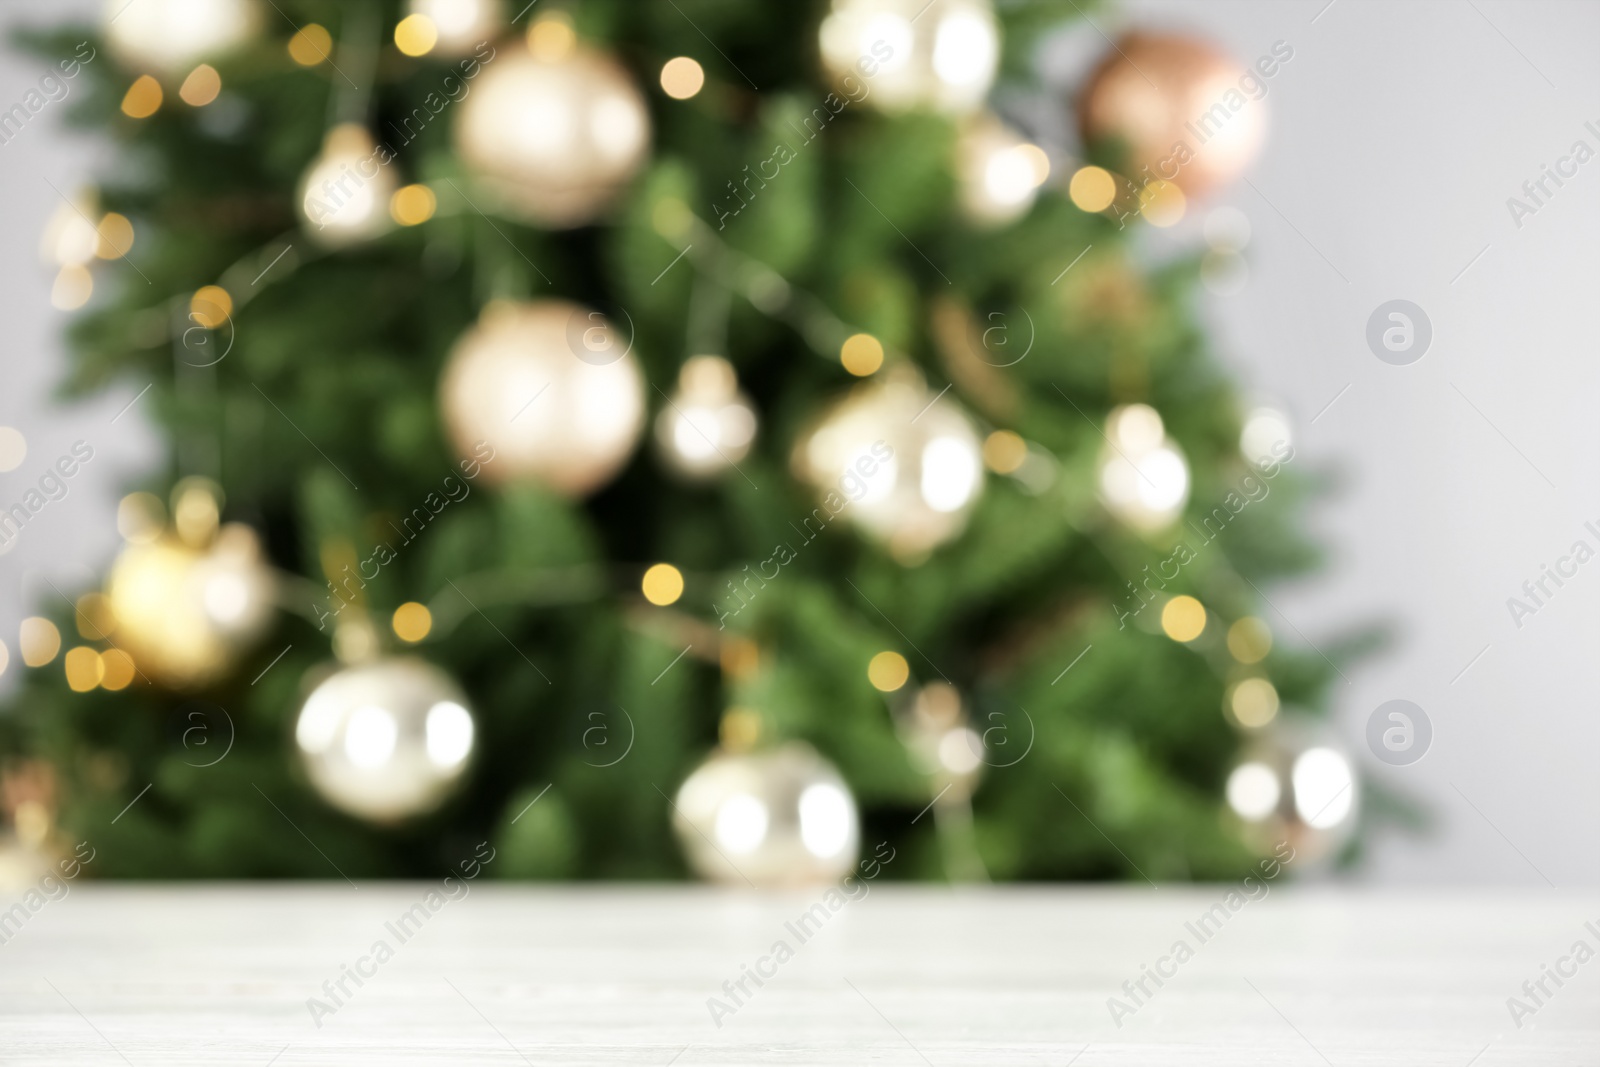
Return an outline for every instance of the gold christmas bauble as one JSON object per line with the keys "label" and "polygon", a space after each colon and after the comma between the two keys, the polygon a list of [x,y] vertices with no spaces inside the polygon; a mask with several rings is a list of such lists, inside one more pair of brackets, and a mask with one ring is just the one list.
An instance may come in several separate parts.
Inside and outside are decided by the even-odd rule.
{"label": "gold christmas bauble", "polygon": [[139,671],[164,685],[178,689],[194,688],[226,675],[270,623],[275,584],[271,570],[264,563],[255,533],[247,526],[226,523],[207,547],[199,548],[171,534],[125,547],[112,566],[107,589],[116,646],[131,655]]}
{"label": "gold christmas bauble", "polygon": [[199,62],[226,54],[256,35],[262,24],[262,9],[258,0],[105,0],[104,9],[106,42],[115,55],[132,67],[170,74],[182,74]]}
{"label": "gold christmas bauble", "polygon": [[697,356],[687,360],[680,371],[678,388],[658,416],[656,430],[658,448],[671,469],[690,479],[707,478],[726,471],[747,456],[756,435],[757,419],[750,401],[740,390],[731,363],[717,356]]}
{"label": "gold christmas bauble", "polygon": [[1107,441],[1098,458],[1098,484],[1100,497],[1107,510],[1125,524],[1149,534],[1167,528],[1181,513],[1189,497],[1190,478],[1188,465],[1178,445],[1166,436],[1161,415],[1146,404],[1133,404],[1115,408],[1108,416],[1105,434]]}
{"label": "gold christmas bauble", "polygon": [[504,45],[492,63],[486,64],[472,93],[464,99],[454,130],[457,151],[499,210],[551,228],[568,228],[592,222],[614,200],[644,161],[650,140],[650,123],[646,103],[627,71],[611,57],[578,44],[562,23],[547,19],[547,25],[563,27],[532,35],[536,46]]}
{"label": "gold christmas bauble", "polygon": [[409,0],[408,12],[427,18],[438,36],[432,53],[445,57],[459,56],[471,53],[478,44],[492,40],[505,23],[504,0]]}
{"label": "gold christmas bauble", "polygon": [[678,790],[672,824],[690,867],[706,881],[776,887],[833,883],[853,868],[859,848],[859,820],[853,795],[834,767],[806,743],[792,742],[772,751],[732,754],[718,751],[694,771]]}
{"label": "gold christmas bauble", "polygon": [[830,14],[823,20],[819,34],[822,60],[844,98],[894,113],[919,107],[957,114],[975,109],[985,99],[997,71],[1000,43],[998,26],[990,0],[834,0]]}
{"label": "gold christmas bauble", "polygon": [[474,746],[475,722],[462,691],[442,669],[415,658],[392,658],[339,669],[315,686],[301,708],[295,726],[295,739],[305,771],[319,794],[337,809],[376,822],[392,822],[435,810],[461,781]]}
{"label": "gold christmas bauble", "polygon": [[298,199],[301,216],[309,233],[322,245],[335,247],[373,238],[387,231],[391,226],[390,201],[399,184],[392,162],[392,152],[376,145],[366,127],[350,122],[333,127],[326,136],[321,154],[312,162],[301,181]]}
{"label": "gold christmas bauble", "polygon": [[991,114],[983,114],[964,127],[956,147],[956,169],[962,206],[967,216],[981,225],[997,226],[1019,219],[1031,208],[1041,187],[1049,177],[1050,165],[1045,152]]}
{"label": "gold christmas bauble", "polygon": [[482,471],[491,482],[535,481],[572,496],[587,493],[609,480],[626,461],[639,437],[645,412],[642,376],[630,345],[600,313],[570,302],[550,299],[522,303],[496,302],[486,307],[478,322],[457,343],[444,370],[440,393],[445,424],[460,456],[478,455],[480,444],[487,443],[495,452]]}
{"label": "gold christmas bauble", "polygon": [[823,524],[842,514],[887,545],[898,557],[915,558],[959,534],[984,485],[980,440],[970,420],[955,400],[932,393],[917,373],[903,367],[883,380],[863,383],[827,411],[796,447],[792,461],[797,475],[821,492],[821,507],[812,513]]}
{"label": "gold christmas bauble", "polygon": [[1192,197],[1235,180],[1257,156],[1266,128],[1265,81],[1209,45],[1185,35],[1137,33],[1126,34],[1090,77],[1079,99],[1079,123],[1086,143],[1111,141],[1121,146],[1129,178],[1140,188],[1158,180],[1174,183]]}

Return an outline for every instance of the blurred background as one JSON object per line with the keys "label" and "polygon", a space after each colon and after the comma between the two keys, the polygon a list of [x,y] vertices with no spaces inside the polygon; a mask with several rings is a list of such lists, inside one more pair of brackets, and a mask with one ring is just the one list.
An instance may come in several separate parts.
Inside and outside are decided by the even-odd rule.
{"label": "blurred background", "polygon": [[[1586,846],[1600,830],[1592,761],[1600,746],[1600,569],[1585,568],[1520,627],[1506,603],[1600,521],[1600,421],[1593,416],[1600,366],[1590,310],[1600,286],[1600,164],[1590,163],[1521,225],[1506,204],[1578,139],[1600,146],[1600,69],[1593,61],[1600,7],[1590,3],[1163,2],[1131,0],[1043,38],[1035,56],[1042,78],[1066,95],[1081,83],[1115,36],[1130,28],[1194,32],[1245,64],[1288,41],[1294,55],[1269,82],[1267,139],[1253,166],[1209,203],[1236,209],[1249,226],[1244,263],[1211,280],[1198,301],[1216,352],[1249,395],[1290,414],[1299,468],[1330,477],[1332,490],[1314,501],[1308,528],[1329,553],[1321,573],[1268,588],[1264,614],[1281,638],[1310,645],[1376,620],[1390,625],[1392,640],[1378,655],[1345,664],[1329,690],[1334,729],[1365,775],[1415,800],[1428,825],[1416,834],[1379,826],[1351,877],[1385,883],[1600,885],[1600,853]],[[60,500],[34,522],[49,535],[28,537],[0,558],[0,633],[10,635],[58,586],[88,588],[120,547],[114,513],[126,487],[160,463],[164,446],[131,388],[63,406],[52,395],[66,368],[62,334],[69,316],[51,307],[52,271],[40,263],[37,237],[62,200],[108,160],[106,147],[62,127],[63,108],[52,108],[0,150],[0,202],[8,238],[0,247],[6,342],[0,352],[0,423],[24,434],[30,462],[0,477],[0,497],[16,497],[36,461],[63,454],[81,437],[105,443]],[[1374,309],[1397,298],[1415,303],[1432,323],[1432,344],[1421,361],[1402,367],[1377,360],[1365,340]],[[1389,767],[1368,752],[1368,718],[1394,698],[1424,708],[1434,733],[1425,759]],[[97,0],[57,0],[46,14],[28,4],[5,4],[0,30],[101,14]],[[20,99],[45,68],[9,46],[0,69],[0,100]],[[1017,98],[1011,109],[1070,144],[1070,110]],[[1156,259],[1200,242],[1204,213],[1149,238]],[[14,692],[22,675],[14,656],[0,693]]]}

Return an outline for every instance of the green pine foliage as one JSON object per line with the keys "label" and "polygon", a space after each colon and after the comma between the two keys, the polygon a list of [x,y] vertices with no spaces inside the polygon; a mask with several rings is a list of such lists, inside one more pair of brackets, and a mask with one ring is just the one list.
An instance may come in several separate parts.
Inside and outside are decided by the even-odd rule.
{"label": "green pine foliage", "polygon": [[[934,115],[890,117],[852,105],[719,233],[729,249],[767,265],[846,323],[912,358],[989,428],[1009,428],[1058,457],[1058,478],[1038,494],[993,474],[965,533],[918,563],[901,563],[842,519],[809,545],[730,627],[760,643],[762,669],[734,681],[696,654],[662,675],[687,642],[669,614],[639,600],[639,573],[670,559],[688,578],[681,610],[712,631],[725,583],[787,541],[816,500],[789,472],[789,450],[818,409],[855,382],[796,327],[732,295],[726,349],[763,422],[744,472],[698,488],[669,478],[646,440],[615,481],[586,500],[482,484],[446,511],[365,590],[379,628],[403,601],[432,604],[437,630],[417,651],[461,681],[477,713],[479,743],[465,788],[437,813],[389,828],[343,816],[317,797],[296,764],[291,733],[307,675],[333,658],[313,611],[285,614],[230,678],[200,693],[68,691],[59,664],[31,672],[0,718],[0,755],[48,758],[62,778],[62,833],[95,842],[95,875],[121,877],[339,877],[432,877],[473,841],[495,842],[495,876],[525,878],[683,877],[666,799],[712,747],[726,706],[758,708],[772,736],[804,738],[839,766],[862,806],[866,840],[889,839],[905,856],[892,877],[945,877],[932,818],[911,823],[931,799],[865,669],[874,652],[901,650],[919,683],[946,678],[966,695],[973,726],[1003,748],[975,794],[976,843],[995,879],[1213,878],[1241,873],[1252,859],[1220,796],[1241,740],[1220,711],[1232,664],[1221,636],[1227,622],[1260,609],[1255,586],[1308,569],[1315,559],[1295,525],[1310,482],[1291,469],[1168,587],[1199,596],[1213,614],[1206,636],[1189,647],[1162,636],[1152,608],[1122,627],[1115,606],[1181,534],[1147,540],[1108,517],[1093,491],[1106,411],[1136,399],[1156,406],[1192,465],[1191,513],[1209,513],[1248,471],[1239,455],[1240,399],[1209,353],[1190,303],[1196,263],[1147,270],[1130,252],[1131,227],[1074,209],[1057,183],[1021,222],[990,231],[962,221],[951,163],[956,128]],[[605,224],[559,233],[459,209],[344,251],[321,253],[298,230],[294,190],[321,143],[339,74],[291,64],[283,46],[294,25],[317,21],[340,36],[361,30],[360,3],[277,0],[263,39],[220,66],[226,97],[206,110],[169,102],[149,120],[129,120],[117,106],[133,77],[102,46],[74,89],[72,120],[116,145],[115,161],[99,175],[102,205],[134,220],[133,262],[99,268],[100,298],[73,323],[68,397],[155,383],[140,405],[172,442],[170,461],[139,487],[164,496],[183,474],[215,475],[227,492],[225,517],[257,528],[275,565],[317,591],[330,545],[365,554],[454,468],[435,394],[445,356],[491,296],[563,297],[631,318],[646,379],[669,393],[683,359],[699,256],[661,275],[679,253],[651,224],[662,199],[677,196],[714,229],[727,182],[769,155],[828,91],[814,51],[822,3],[587,0],[569,6],[581,36],[617,54],[647,92],[654,129],[653,158]],[[294,247],[237,309],[231,352],[209,371],[174,365],[171,310],[238,261],[263,264],[287,241]],[[1005,313],[1021,339],[1021,308],[1038,334],[1026,360],[971,380],[953,370],[938,323]],[[371,104],[376,136],[438,86],[445,66],[384,47]],[[449,142],[450,111],[398,151],[405,180],[471,185]],[[1042,1],[1004,5],[1006,79],[1025,86],[1030,48],[1064,9]],[[1265,665],[1289,703],[1316,708],[1331,669],[1322,659],[1278,648]],[[207,768],[184,732],[196,707],[225,709],[235,735],[227,758]],[[701,57],[711,84],[694,102],[673,102],[654,88],[661,63],[679,53]],[[622,742],[624,708],[638,736],[625,760],[603,769],[582,740],[600,712]],[[44,56],[69,55],[92,27],[33,40]],[[384,0],[381,25],[393,27],[401,5]],[[73,611],[48,611],[71,638]]]}

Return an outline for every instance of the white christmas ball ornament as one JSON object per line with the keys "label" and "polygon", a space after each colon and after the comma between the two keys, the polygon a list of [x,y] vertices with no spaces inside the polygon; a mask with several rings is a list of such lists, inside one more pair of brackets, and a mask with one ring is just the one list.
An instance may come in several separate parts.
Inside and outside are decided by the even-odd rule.
{"label": "white christmas ball ornament", "polygon": [[757,419],[750,401],[738,389],[734,369],[728,361],[716,356],[696,356],[686,362],[680,372],[678,390],[661,412],[656,423],[657,439],[661,452],[673,469],[689,478],[707,478],[732,467],[747,455],[756,435]]}
{"label": "white christmas ball ornament", "polygon": [[301,181],[299,200],[301,215],[315,240],[327,246],[340,246],[375,237],[391,228],[390,201],[399,184],[388,150],[379,148],[365,128],[358,124],[341,124],[328,131],[321,154],[314,160]]}
{"label": "white christmas ball ornament", "polygon": [[958,141],[956,166],[963,209],[970,218],[981,224],[996,226],[1013,221],[1027,213],[1050,174],[1049,159],[1043,150],[991,115],[986,115],[968,125]]}
{"label": "white christmas ball ornament", "polygon": [[454,131],[458,152],[499,208],[550,228],[567,228],[592,222],[616,197],[644,161],[651,136],[647,105],[626,70],[610,57],[572,42],[569,29],[535,35],[544,44],[534,51],[506,46],[492,64],[486,65],[473,92],[465,100]]}
{"label": "white christmas ball ornament", "polygon": [[917,373],[908,371],[859,386],[823,415],[813,430],[799,442],[794,455],[795,472],[819,491],[829,519],[844,511],[856,524],[887,543],[899,557],[916,557],[960,533],[983,487],[981,447],[975,428],[956,402],[931,392]]}
{"label": "white christmas ball ornament", "polygon": [[475,744],[475,722],[462,692],[444,671],[419,659],[396,658],[340,669],[318,685],[302,705],[295,727],[295,740],[305,769],[314,787],[330,804],[352,815],[381,822],[393,821],[435,810],[462,778]]}
{"label": "white christmas ball ornament", "polygon": [[262,10],[257,0],[105,0],[106,40],[113,53],[130,65],[171,74],[186,73],[195,63],[225,54],[255,35],[261,24]]}
{"label": "white christmas ball ornament", "polygon": [[718,752],[693,772],[679,790],[674,807],[674,827],[692,870],[709,881],[762,886],[785,886],[832,883],[853,869],[859,848],[859,823],[855,800],[834,766],[804,743],[793,742],[768,752],[735,754]]}
{"label": "white christmas ball ornament", "polygon": [[468,54],[479,44],[492,40],[504,24],[504,0],[409,0],[408,8],[410,13],[426,17],[436,30],[437,38],[434,53],[443,56],[456,56]]}
{"label": "white christmas ball ornament", "polygon": [[834,0],[831,13],[822,22],[820,40],[823,62],[843,91],[853,99],[863,99],[882,110],[894,112],[926,107],[950,113],[968,112],[981,104],[993,82],[999,59],[999,31],[990,0]]}
{"label": "white christmas ball ornament", "polygon": [[1175,520],[1188,500],[1190,481],[1188,465],[1177,445],[1166,437],[1161,415],[1146,404],[1133,404],[1114,409],[1108,417],[1106,431],[1107,444],[1101,453],[1099,464],[1099,486],[1102,502],[1117,518],[1138,530],[1151,533],[1165,528]]}
{"label": "white christmas ball ornament", "polygon": [[628,342],[598,312],[564,300],[542,300],[523,303],[497,302],[486,307],[478,323],[457,342],[445,369],[440,389],[444,420],[459,455],[470,456],[485,442],[494,449],[494,459],[482,468],[491,482],[535,481],[572,496],[588,493],[610,479],[625,462],[638,440],[644,417],[643,378]]}

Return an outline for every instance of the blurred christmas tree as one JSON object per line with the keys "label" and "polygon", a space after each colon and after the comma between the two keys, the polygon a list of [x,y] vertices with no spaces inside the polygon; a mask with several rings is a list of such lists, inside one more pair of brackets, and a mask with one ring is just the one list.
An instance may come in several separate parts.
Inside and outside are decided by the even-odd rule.
{"label": "blurred christmas tree", "polygon": [[[984,106],[995,78],[1027,91],[1031,48],[1062,13],[1052,1],[839,0],[831,6],[720,0],[541,2],[520,13],[488,1],[138,0],[109,4],[105,26],[32,41],[79,84],[73,115],[120,146],[97,195],[65,208],[48,236],[61,307],[88,305],[73,326],[72,395],[129,384],[172,441],[170,464],[118,513],[128,545],[99,591],[28,623],[20,651],[31,669],[0,725],[13,783],[48,781],[9,807],[28,841],[92,839],[97,876],[431,876],[472,841],[493,840],[500,877],[643,877],[684,871],[762,882],[838,876],[860,841],[892,843],[894,877],[1171,878],[1230,876],[1277,834],[1308,841],[1346,819],[1355,795],[1345,763],[1295,761],[1278,706],[1315,706],[1332,664],[1273,646],[1257,586],[1311,562],[1290,522],[1299,497],[1284,420],[1247,409],[1210,359],[1188,303],[1201,256],[1152,267],[1138,245],[1249,153],[1153,174],[1128,115],[1186,107],[1230,65],[1192,43],[1104,66],[1083,93],[1093,164],[1039,148]],[[1238,254],[1223,224],[1206,265]],[[1247,141],[1259,116],[1232,119]]]}

